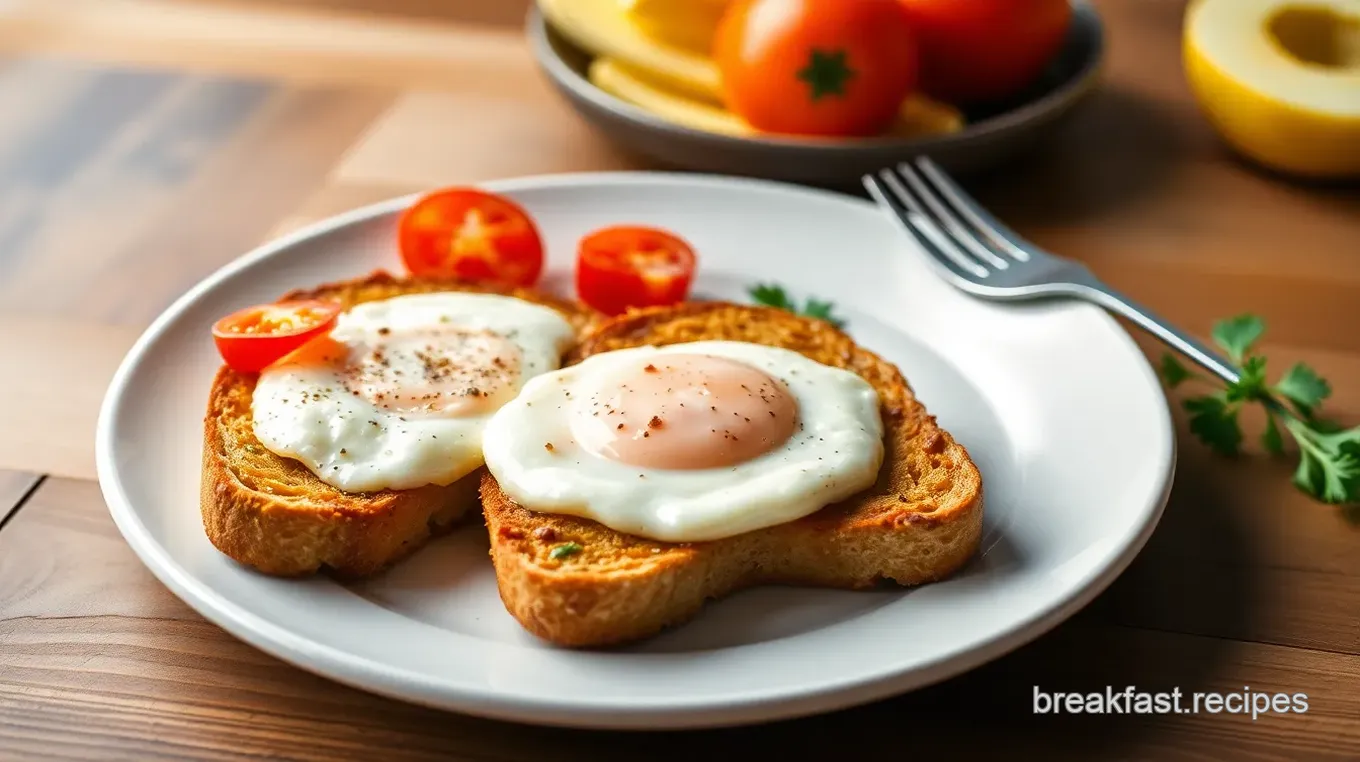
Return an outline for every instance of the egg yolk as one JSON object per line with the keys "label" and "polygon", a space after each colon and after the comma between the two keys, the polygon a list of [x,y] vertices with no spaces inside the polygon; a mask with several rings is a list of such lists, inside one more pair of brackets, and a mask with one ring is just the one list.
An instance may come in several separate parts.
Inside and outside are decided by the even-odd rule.
{"label": "egg yolk", "polygon": [[797,429],[798,410],[795,398],[782,382],[747,364],[730,359],[704,355],[668,354],[655,356],[622,373],[605,389],[578,404],[579,415],[576,436],[583,447],[599,456],[638,467],[675,470],[718,468],[739,464],[773,450],[790,438]]}
{"label": "egg yolk", "polygon": [[457,417],[490,414],[516,394],[520,380],[521,359],[518,347],[503,336],[487,331],[478,331],[449,326],[412,330],[378,329],[374,338],[361,344],[341,344],[329,339],[311,342],[292,358],[291,362],[336,364],[347,392],[392,412]]}

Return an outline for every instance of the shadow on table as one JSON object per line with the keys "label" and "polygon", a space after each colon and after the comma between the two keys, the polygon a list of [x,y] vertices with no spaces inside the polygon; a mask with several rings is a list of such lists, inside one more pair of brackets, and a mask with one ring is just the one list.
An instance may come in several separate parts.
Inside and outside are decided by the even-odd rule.
{"label": "shadow on table", "polygon": [[1103,212],[1155,194],[1185,157],[1195,151],[1194,138],[1164,107],[1130,90],[1107,87],[1098,92],[1032,150],[991,171],[965,180],[964,184],[991,212],[1020,228],[1079,223],[1100,216]]}

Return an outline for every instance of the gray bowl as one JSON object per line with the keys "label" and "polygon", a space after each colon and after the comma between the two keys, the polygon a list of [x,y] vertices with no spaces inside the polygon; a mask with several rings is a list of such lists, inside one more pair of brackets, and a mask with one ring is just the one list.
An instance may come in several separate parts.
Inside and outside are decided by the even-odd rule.
{"label": "gray bowl", "polygon": [[536,60],[559,92],[592,124],[623,147],[670,168],[750,176],[824,186],[855,185],[862,174],[919,155],[927,155],[951,171],[962,175],[991,168],[1029,147],[1096,87],[1104,51],[1104,33],[1098,13],[1084,0],[1073,0],[1074,17],[1063,47],[1037,83],[1013,101],[968,110],[968,127],[952,135],[914,139],[877,138],[822,142],[776,137],[748,138],[714,134],[671,123],[595,87],[585,76],[591,56],[557,33],[534,6],[527,20],[528,35]]}

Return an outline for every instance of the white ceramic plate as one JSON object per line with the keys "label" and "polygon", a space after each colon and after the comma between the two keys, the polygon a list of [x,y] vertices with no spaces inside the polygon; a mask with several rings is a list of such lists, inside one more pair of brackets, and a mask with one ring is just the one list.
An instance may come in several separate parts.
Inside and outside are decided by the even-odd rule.
{"label": "white ceramic plate", "polygon": [[503,609],[496,592],[483,529],[475,524],[437,541],[378,579],[346,587],[323,577],[298,582],[253,574],[218,553],[204,536],[198,509],[202,418],[211,377],[219,363],[208,330],[215,318],[247,304],[274,299],[288,289],[399,267],[394,247],[394,219],[410,198],[367,207],[316,225],[254,251],[200,283],[159,317],[132,349],[108,390],[97,433],[98,474],[114,520],[134,550],[163,583],[206,617],[248,642],[302,668],[381,694],[467,713],[535,723],[618,728],[670,728],[737,724],[826,711],[916,688],[967,670],[1032,640],[1089,601],[1129,563],[1156,525],[1172,478],[1175,450],[1166,402],[1149,364],[1111,318],[1081,303],[1005,307],[973,300],[941,282],[904,236],[874,206],[853,198],[757,181],[678,175],[632,173],[553,176],[487,184],[523,203],[538,220],[551,252],[546,285],[566,292],[576,241],[593,228],[627,221],[665,226],[690,239],[702,257],[696,296],[744,300],[747,284],[776,279],[798,294],[835,300],[857,341],[899,365],[927,406],[977,459],[988,495],[982,555],[952,579],[915,590],[862,592],[769,588],[745,592],[711,605],[693,622],[626,650],[577,652],[553,648],[525,633]]}

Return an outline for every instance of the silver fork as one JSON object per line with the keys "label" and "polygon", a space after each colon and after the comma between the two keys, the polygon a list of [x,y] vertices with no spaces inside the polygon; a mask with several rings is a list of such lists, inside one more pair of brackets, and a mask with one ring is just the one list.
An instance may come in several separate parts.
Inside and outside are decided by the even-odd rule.
{"label": "silver fork", "polygon": [[1124,316],[1230,384],[1239,380],[1239,371],[1227,359],[1103,283],[1081,263],[1044,252],[995,219],[928,158],[919,158],[863,177],[864,185],[880,206],[891,212],[956,287],[983,298],[1005,301],[1063,297],[1083,299]]}

